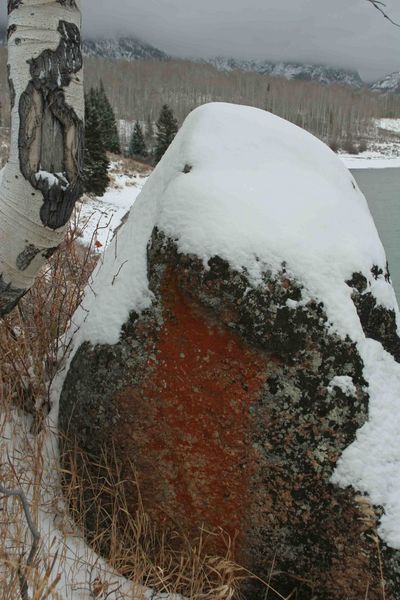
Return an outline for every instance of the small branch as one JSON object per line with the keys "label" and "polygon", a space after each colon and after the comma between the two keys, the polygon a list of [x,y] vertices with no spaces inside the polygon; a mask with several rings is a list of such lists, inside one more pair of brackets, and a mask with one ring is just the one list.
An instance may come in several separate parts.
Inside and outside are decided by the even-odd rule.
{"label": "small branch", "polygon": [[[32,543],[30,552],[26,564],[27,568],[32,566],[38,549],[40,540],[40,535],[33,522],[27,498],[21,489],[16,489],[14,490],[6,488],[0,484],[0,494],[6,497],[13,497],[18,498],[22,505],[27,523],[32,536]],[[28,600],[28,585],[25,574],[19,566],[20,589],[23,600]]]}
{"label": "small branch", "polygon": [[123,267],[128,261],[129,260],[125,260],[121,265],[118,270],[118,271],[114,276],[112,282],[112,286],[114,285],[115,281],[120,273]]}
{"label": "small branch", "polygon": [[386,19],[392,24],[400,28],[400,24],[396,22],[386,13],[384,9],[386,6],[386,4],[380,0],[367,0],[370,4],[382,14],[385,19]]}

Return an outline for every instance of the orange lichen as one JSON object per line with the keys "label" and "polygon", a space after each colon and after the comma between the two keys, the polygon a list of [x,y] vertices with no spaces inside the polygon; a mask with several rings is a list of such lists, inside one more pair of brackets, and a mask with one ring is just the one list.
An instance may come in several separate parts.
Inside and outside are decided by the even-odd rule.
{"label": "orange lichen", "polygon": [[175,276],[168,274],[164,279],[162,292],[164,326],[158,336],[156,350],[149,359],[144,381],[140,391],[130,387],[123,390],[118,399],[119,410],[132,416],[119,433],[136,464],[141,491],[146,508],[166,520],[190,529],[203,524],[209,528],[221,527],[240,542],[246,530],[246,517],[249,505],[249,483],[254,471],[256,453],[251,443],[251,405],[258,399],[265,380],[265,361],[262,355],[242,341],[237,334],[215,322],[210,314],[180,290]]}

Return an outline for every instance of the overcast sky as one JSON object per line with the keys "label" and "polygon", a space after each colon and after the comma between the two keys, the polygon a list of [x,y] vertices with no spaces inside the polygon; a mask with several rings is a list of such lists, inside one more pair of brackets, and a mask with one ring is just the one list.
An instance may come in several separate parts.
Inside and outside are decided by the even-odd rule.
{"label": "overcast sky", "polygon": [[[82,0],[85,36],[100,36],[107,37],[123,34],[134,35],[173,55],[182,56],[206,56],[223,55],[247,58],[263,58],[275,61],[305,61],[357,69],[365,80],[373,80],[395,70],[400,70],[400,28],[395,27],[386,20],[365,0]],[[400,21],[400,0],[387,0],[387,11],[394,20]],[[5,19],[5,0],[1,0],[1,19]]]}

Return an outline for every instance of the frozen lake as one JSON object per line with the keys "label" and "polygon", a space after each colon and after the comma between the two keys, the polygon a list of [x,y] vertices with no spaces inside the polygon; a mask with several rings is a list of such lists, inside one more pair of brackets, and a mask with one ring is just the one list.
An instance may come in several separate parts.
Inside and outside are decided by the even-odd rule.
{"label": "frozen lake", "polygon": [[389,263],[389,268],[396,293],[398,301],[400,302],[400,168],[389,168],[385,169],[366,169],[352,170],[352,173],[365,196],[367,200],[377,228],[385,249]]}

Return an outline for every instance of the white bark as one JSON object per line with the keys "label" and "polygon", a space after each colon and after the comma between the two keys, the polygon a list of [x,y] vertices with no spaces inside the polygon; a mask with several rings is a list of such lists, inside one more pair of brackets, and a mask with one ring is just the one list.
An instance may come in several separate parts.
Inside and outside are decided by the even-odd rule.
{"label": "white bark", "polygon": [[82,58],[80,50],[80,0],[8,0],[9,22],[8,60],[11,96],[12,100],[10,158],[3,172],[0,188],[0,315],[10,311],[25,292],[30,288],[39,269],[62,240],[65,228],[80,190],[84,112]]}

